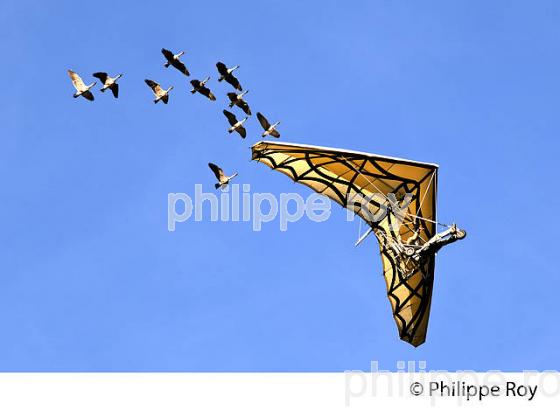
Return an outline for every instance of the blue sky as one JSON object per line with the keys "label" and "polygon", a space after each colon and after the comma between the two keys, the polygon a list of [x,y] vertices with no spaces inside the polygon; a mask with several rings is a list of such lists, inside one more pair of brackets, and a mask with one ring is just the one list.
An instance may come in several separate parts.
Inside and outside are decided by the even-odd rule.
{"label": "blue sky", "polygon": [[[424,360],[429,369],[515,370],[560,368],[557,295],[560,279],[556,262],[559,196],[555,189],[558,178],[560,67],[560,5],[553,1],[465,1],[447,2],[336,1],[159,2],[141,6],[136,2],[35,2],[7,0],[0,19],[2,93],[0,155],[0,369],[14,371],[334,371],[369,368],[371,360],[392,371],[398,360]],[[217,83],[214,63],[241,64],[238,74],[253,110],[281,120],[282,141],[346,148],[440,164],[438,219],[463,225],[470,236],[438,254],[428,342],[416,349],[399,340],[386,297],[377,245],[372,238],[355,249],[358,224],[345,222],[345,213],[335,206],[328,222],[299,221],[282,234],[274,222],[253,233],[250,223],[184,223],[174,233],[167,232],[167,193],[192,193],[197,182],[212,190],[209,160],[239,172],[239,183],[250,183],[254,192],[310,192],[286,177],[250,160],[250,145],[259,140],[257,122],[251,119],[247,141],[228,134],[222,111],[227,85]],[[73,98],[66,70],[72,68],[89,80],[93,71],[124,72],[119,101],[95,91],[95,103]],[[161,47],[187,51],[184,60],[195,77],[211,76],[218,103],[190,94],[188,81],[176,71],[162,68]],[[154,105],[144,77],[175,86],[168,106]]]}

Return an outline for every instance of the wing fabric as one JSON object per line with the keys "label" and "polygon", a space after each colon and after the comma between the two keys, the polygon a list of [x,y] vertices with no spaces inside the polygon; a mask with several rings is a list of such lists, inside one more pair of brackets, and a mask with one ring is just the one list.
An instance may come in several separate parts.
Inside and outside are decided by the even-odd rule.
{"label": "wing fabric", "polygon": [[[328,197],[362,217],[370,226],[378,239],[388,295],[401,339],[415,346],[422,344],[426,337],[431,301],[435,261],[433,256],[417,260],[393,250],[395,245],[405,242],[421,227],[418,241],[423,243],[436,234],[435,218],[436,212],[437,165],[343,150],[303,145],[263,141],[252,146],[252,158],[271,168],[287,175],[292,179]],[[393,193],[402,210],[383,212],[390,203],[386,197]],[[411,202],[404,208],[405,201]]]}

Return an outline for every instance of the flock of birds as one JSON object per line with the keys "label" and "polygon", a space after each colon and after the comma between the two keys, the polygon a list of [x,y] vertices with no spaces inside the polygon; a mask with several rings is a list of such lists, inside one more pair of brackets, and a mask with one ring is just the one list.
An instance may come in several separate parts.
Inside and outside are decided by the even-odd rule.
{"label": "flock of birds", "polygon": [[[229,68],[222,62],[217,62],[216,67],[219,74],[218,82],[226,81],[238,92],[228,92],[229,108],[238,107],[247,115],[240,121],[233,112],[224,109],[223,113],[229,124],[228,133],[236,132],[244,139],[248,135],[244,124],[252,114],[250,107],[244,98],[248,91],[244,91],[239,81],[233,73],[240,65]],[[82,97],[90,101],[94,101],[92,88],[97,84],[96,80],[87,86],[80,76],[72,70],[67,70],[76,91],[73,95],[74,98]],[[172,66],[186,76],[190,76],[190,72],[180,58],[186,53],[182,51],[176,54],[169,50],[162,48],[161,52],[166,60],[164,67]],[[117,82],[124,74],[119,74],[114,77],[109,76],[106,72],[97,72],[92,75],[100,81],[103,85],[100,91],[110,90],[116,99],[119,94],[119,86]],[[168,104],[170,91],[175,87],[162,88],[160,84],[150,79],[145,79],[145,83],[150,87],[154,96],[154,103],[162,102]],[[198,93],[215,102],[217,98],[207,86],[210,76],[202,80],[194,79],[190,81],[192,88],[190,92],[194,94]],[[281,137],[277,127],[280,121],[271,124],[262,113],[257,112],[256,116],[263,130],[262,137],[271,136],[277,138]],[[215,164],[208,163],[218,182],[214,185],[216,189],[226,187],[232,179],[238,175],[237,172],[228,177],[221,168]]]}

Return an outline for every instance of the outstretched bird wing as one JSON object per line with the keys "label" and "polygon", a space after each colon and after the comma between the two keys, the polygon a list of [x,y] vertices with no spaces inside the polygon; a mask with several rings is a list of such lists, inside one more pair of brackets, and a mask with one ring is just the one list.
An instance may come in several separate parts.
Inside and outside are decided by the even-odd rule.
{"label": "outstretched bird wing", "polygon": [[159,87],[159,85],[158,83],[154,81],[149,79],[145,79],[145,83],[153,90],[155,90],[156,87]]}
{"label": "outstretched bird wing", "polygon": [[188,76],[190,76],[190,72],[189,72],[184,63],[179,60],[173,60],[171,64],[174,67],[185,75]]}
{"label": "outstretched bird wing", "polygon": [[204,86],[201,86],[198,91],[203,95],[204,95],[211,100],[215,102],[216,98],[210,90],[210,89]]}
{"label": "outstretched bird wing", "polygon": [[279,138],[280,136],[280,134],[276,129],[272,129],[274,130],[270,131],[269,135],[274,136],[272,137]]}
{"label": "outstretched bird wing", "polygon": [[108,74],[104,72],[97,72],[93,74],[93,77],[97,78],[104,84],[106,83],[108,76]]}
{"label": "outstretched bird wing", "polygon": [[81,95],[85,98],[90,101],[94,101],[94,97],[90,90],[83,92]]}
{"label": "outstretched bird wing", "polygon": [[208,163],[208,165],[213,172],[218,181],[220,181],[220,182],[225,178],[223,170],[218,166],[217,165],[212,163]]}
{"label": "outstretched bird wing", "polygon": [[225,76],[225,80],[230,84],[236,89],[240,91],[242,91],[242,88],[240,84],[238,79],[232,74],[230,74]]}
{"label": "outstretched bird wing", "polygon": [[165,58],[170,62],[172,62],[174,59],[174,55],[171,51],[164,48],[162,48],[161,51]]}
{"label": "outstretched bird wing", "polygon": [[240,135],[244,140],[246,137],[246,129],[242,126],[241,126],[236,129],[236,130]]}
{"label": "outstretched bird wing", "polygon": [[244,111],[246,115],[252,115],[249,105],[244,101],[242,101],[239,103],[239,107]]}
{"label": "outstretched bird wing", "polygon": [[114,83],[114,84],[110,86],[110,88],[115,98],[118,98],[119,90],[119,85],[116,83]]}
{"label": "outstretched bird wing", "polygon": [[227,67],[224,63],[220,62],[219,61],[216,65],[218,71],[221,75],[226,76],[228,75],[227,68]]}
{"label": "outstretched bird wing", "polygon": [[68,74],[70,77],[74,87],[75,87],[77,91],[83,91],[86,87],[83,81],[79,75],[71,70],[68,70]]}
{"label": "outstretched bird wing", "polygon": [[237,94],[233,92],[228,92],[227,95],[230,101],[233,102],[237,101]]}
{"label": "outstretched bird wing", "polygon": [[266,118],[259,112],[257,112],[257,117],[259,122],[265,131],[269,129],[270,128],[270,124]]}
{"label": "outstretched bird wing", "polygon": [[238,121],[235,115],[232,113],[224,109],[223,112],[223,114],[227,117],[228,121],[231,126],[234,126]]}
{"label": "outstretched bird wing", "polygon": [[163,94],[163,91],[158,83],[154,81],[149,79],[145,79],[145,83],[150,87],[156,96],[159,96]]}

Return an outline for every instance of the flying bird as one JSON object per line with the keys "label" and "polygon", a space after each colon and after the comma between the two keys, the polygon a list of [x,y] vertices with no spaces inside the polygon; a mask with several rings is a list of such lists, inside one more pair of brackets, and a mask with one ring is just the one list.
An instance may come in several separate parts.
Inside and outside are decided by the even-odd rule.
{"label": "flying bird", "polygon": [[276,138],[280,138],[280,134],[276,129],[276,128],[280,123],[280,121],[277,122],[271,125],[267,119],[259,112],[257,112],[257,117],[259,122],[264,130],[262,137],[267,137],[265,136],[270,135]]}
{"label": "flying bird", "polygon": [[190,81],[190,82],[193,87],[191,91],[192,94],[196,94],[194,93],[198,92],[211,100],[215,102],[216,98],[212,93],[209,88],[208,88],[204,85],[209,81],[210,77],[208,77],[201,81],[195,79]]}
{"label": "flying bird", "polygon": [[228,130],[228,133],[232,133],[234,131],[238,132],[239,134],[242,138],[246,138],[246,130],[243,126],[243,125],[248,118],[249,117],[246,117],[242,120],[238,120],[234,114],[224,109],[223,114],[227,117],[228,121],[231,126]]}
{"label": "flying bird", "polygon": [[164,65],[167,69],[170,65],[172,66],[184,74],[184,75],[189,76],[190,74],[184,63],[180,61],[180,57],[186,52],[182,51],[178,54],[174,54],[169,50],[162,48],[161,51],[167,61]]}
{"label": "flying bird", "polygon": [[90,101],[94,101],[94,97],[90,89],[97,84],[94,82],[88,86],[85,85],[82,79],[78,74],[71,70],[68,70],[68,74],[72,81],[73,85],[77,92],[73,94],[74,99],[81,96]]}
{"label": "flying bird", "polygon": [[243,110],[245,114],[250,115],[252,114],[249,106],[245,100],[242,98],[249,92],[248,90],[238,94],[231,92],[227,93],[227,95],[230,101],[229,106],[231,108],[235,105]]}
{"label": "flying bird", "polygon": [[239,174],[237,172],[230,176],[225,176],[225,175],[222,169],[218,166],[212,163],[209,163],[208,165],[215,175],[218,181],[219,182],[214,185],[216,189],[221,188],[222,188],[228,185],[231,180]]}
{"label": "flying bird", "polygon": [[119,89],[119,85],[117,84],[117,80],[123,76],[123,74],[119,74],[115,77],[110,77],[107,73],[103,72],[97,72],[92,75],[99,79],[103,83],[103,87],[99,90],[104,93],[107,89],[111,90],[115,98],[118,98]]}
{"label": "flying bird", "polygon": [[158,103],[161,100],[165,104],[169,103],[168,102],[169,96],[169,92],[175,87],[171,86],[166,90],[162,89],[160,85],[156,82],[152,80],[148,79],[145,79],[145,83],[152,89],[153,93],[156,98],[154,99],[154,103]]}
{"label": "flying bird", "polygon": [[227,67],[223,62],[217,62],[216,66],[220,75],[218,81],[220,82],[224,80],[233,86],[236,90],[242,91],[242,88],[237,78],[233,75],[233,71],[239,68],[239,64],[229,69]]}

